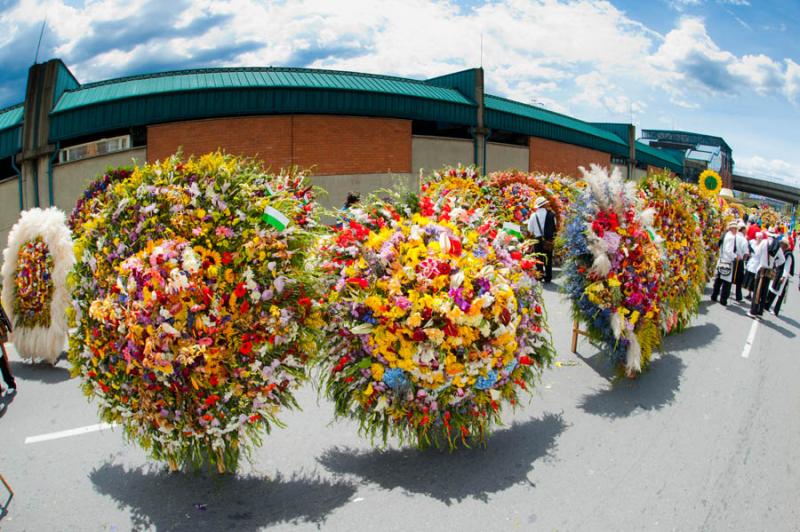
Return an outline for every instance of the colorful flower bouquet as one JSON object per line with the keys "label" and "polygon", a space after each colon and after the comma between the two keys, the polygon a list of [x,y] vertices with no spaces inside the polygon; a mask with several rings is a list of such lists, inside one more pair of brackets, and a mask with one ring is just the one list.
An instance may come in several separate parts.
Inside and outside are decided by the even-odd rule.
{"label": "colorful flower bouquet", "polygon": [[42,359],[54,365],[66,346],[68,330],[65,311],[69,304],[69,296],[66,286],[67,275],[74,262],[72,251],[72,240],[63,212],[54,207],[44,210],[36,208],[24,212],[9,234],[8,246],[3,253],[4,262],[2,269],[2,302],[14,326],[13,340],[20,357],[27,359]]}
{"label": "colorful flower bouquet", "polygon": [[691,210],[691,200],[679,181],[666,172],[650,173],[640,184],[640,190],[644,193],[646,204],[655,211],[654,223],[655,229],[663,241],[667,260],[661,289],[662,331],[666,334],[681,331],[697,312],[706,280],[706,247],[703,240],[699,216]]}
{"label": "colorful flower bouquet", "polygon": [[680,183],[681,201],[685,202],[688,209],[696,215],[701,230],[705,256],[705,282],[715,275],[719,245],[727,222],[734,219],[726,210],[724,206],[725,200],[718,196],[709,196],[702,193],[696,184]]}
{"label": "colorful flower bouquet", "polygon": [[323,385],[327,396],[334,402],[336,415],[358,419],[361,433],[387,441],[389,434],[422,447],[467,444],[471,441],[484,442],[492,423],[499,423],[503,403],[518,404],[520,390],[528,390],[554,355],[542,305],[540,287],[519,265],[520,256],[513,255],[474,229],[464,229],[449,220],[434,221],[419,213],[410,220],[404,219],[377,229],[374,223],[359,217],[335,233],[325,248],[331,285],[326,332]]}
{"label": "colorful flower bouquet", "polygon": [[50,306],[54,289],[51,275],[54,265],[53,258],[46,243],[40,235],[33,239],[26,241],[20,248],[18,253],[16,274],[14,281],[15,292],[14,299],[15,328],[24,327],[30,328],[37,327],[49,328],[51,319],[50,312]]}
{"label": "colorful flower bouquet", "polygon": [[83,225],[102,208],[106,200],[109,189],[115,183],[128,178],[131,174],[132,169],[123,167],[115,169],[108,169],[104,174],[93,181],[87,188],[77,202],[75,207],[70,215],[67,223],[75,239],[79,238]]}
{"label": "colorful flower bouquet", "polygon": [[550,191],[546,184],[535,175],[516,171],[494,172],[488,176],[490,182],[491,214],[500,220],[522,224],[526,224],[534,210],[534,202],[538,197],[543,196],[548,200],[548,207],[555,215],[557,232],[562,226],[565,212],[564,207],[559,196]]}
{"label": "colorful flower bouquet", "polygon": [[295,407],[293,389],[306,378],[306,360],[315,353],[321,321],[316,274],[305,267],[318,235],[314,201],[306,175],[293,169],[277,175],[266,174],[257,163],[216,153],[183,162],[176,156],[161,163],[134,169],[130,178],[111,184],[107,200],[85,224],[74,250],[78,260],[73,272],[74,308],[69,357],[75,375],[81,375],[84,392],[98,400],[102,420],[122,424],[126,436],[146,448],[154,458],[167,461],[173,470],[184,464],[199,465],[207,461],[221,472],[235,469],[241,454],[260,442],[261,434],[280,423],[276,417],[281,407]]}
{"label": "colorful flower bouquet", "polygon": [[588,186],[576,200],[565,226],[565,247],[567,258],[565,265],[565,290],[572,300],[574,318],[587,324],[589,337],[616,362],[625,375],[631,377],[645,368],[651,357],[652,351],[660,345],[659,316],[663,250],[651,226],[653,211],[643,211],[634,183],[625,183],[617,170],[609,176],[603,168],[593,166],[585,177]]}
{"label": "colorful flower bouquet", "polygon": [[537,179],[545,184],[548,190],[558,197],[562,205],[565,213],[577,198],[586,187],[586,183],[573,177],[552,173],[550,174],[543,174],[537,175]]}

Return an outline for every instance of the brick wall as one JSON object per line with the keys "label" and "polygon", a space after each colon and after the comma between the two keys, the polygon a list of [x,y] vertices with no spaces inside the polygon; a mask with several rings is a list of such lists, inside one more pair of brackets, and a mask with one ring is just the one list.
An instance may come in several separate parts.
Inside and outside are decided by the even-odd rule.
{"label": "brick wall", "polygon": [[587,168],[593,163],[608,167],[612,164],[610,154],[590,149],[536,137],[530,137],[529,142],[530,171],[555,172],[575,176],[579,176],[578,166],[583,166]]}
{"label": "brick wall", "polygon": [[340,116],[299,115],[295,116],[272,116],[236,117],[179,122],[149,126],[147,151],[148,161],[163,159],[182,147],[184,155],[205,153],[221,148],[231,154],[257,156],[274,169],[293,164],[303,167],[315,166],[314,174],[321,175],[383,173],[411,173],[411,122],[407,120]]}

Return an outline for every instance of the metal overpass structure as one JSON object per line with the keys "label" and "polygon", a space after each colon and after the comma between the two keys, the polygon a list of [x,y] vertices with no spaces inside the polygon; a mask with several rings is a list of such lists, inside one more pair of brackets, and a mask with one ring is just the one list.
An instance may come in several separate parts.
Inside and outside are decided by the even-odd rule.
{"label": "metal overpass structure", "polygon": [[740,175],[734,173],[732,177],[733,183],[733,190],[759,195],[775,199],[789,203],[795,206],[800,202],[800,187],[790,185],[764,179]]}

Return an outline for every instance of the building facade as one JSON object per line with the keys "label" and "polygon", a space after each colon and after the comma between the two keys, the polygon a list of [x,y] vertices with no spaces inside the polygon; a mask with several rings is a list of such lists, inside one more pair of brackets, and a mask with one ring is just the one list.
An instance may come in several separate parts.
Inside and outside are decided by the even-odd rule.
{"label": "building facade", "polygon": [[627,177],[637,178],[653,166],[681,174],[685,168],[680,157],[636,141],[632,124],[593,124],[538,107],[484,93],[484,70],[475,68],[423,81],[359,73],[287,68],[244,68],[179,71],[123,78],[82,85],[60,60],[54,59],[30,68],[24,103],[0,111],[0,243],[23,209],[55,205],[69,212],[88,183],[108,167],[156,161],[180,150],[187,156],[222,149],[230,153],[257,157],[274,169],[290,165],[313,168],[314,181],[328,191],[327,204],[338,206],[350,190],[364,192],[387,187],[398,181],[415,188],[419,172],[457,164],[476,164],[489,171],[507,169],[578,174],[578,167],[593,164],[619,168]]}

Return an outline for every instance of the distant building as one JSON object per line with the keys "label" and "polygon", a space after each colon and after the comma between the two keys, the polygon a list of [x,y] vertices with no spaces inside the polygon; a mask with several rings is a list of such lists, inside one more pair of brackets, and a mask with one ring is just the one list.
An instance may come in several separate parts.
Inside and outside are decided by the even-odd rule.
{"label": "distant building", "polygon": [[683,179],[689,182],[696,182],[700,173],[707,169],[711,169],[719,173],[723,183],[723,188],[732,189],[733,165],[732,151],[729,145],[720,137],[682,131],[644,129],[640,140],[652,147],[673,154],[677,157],[682,157],[684,165],[682,175]]}

